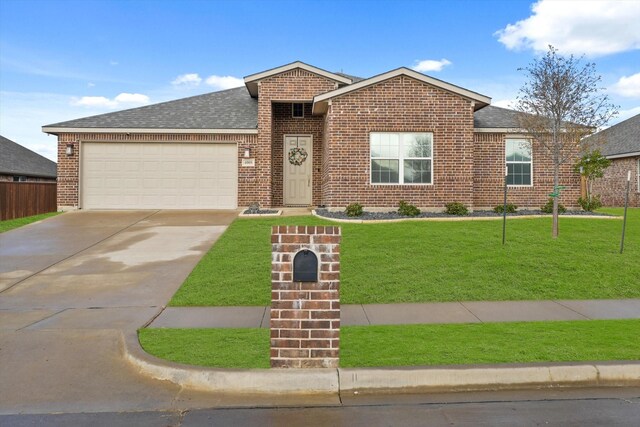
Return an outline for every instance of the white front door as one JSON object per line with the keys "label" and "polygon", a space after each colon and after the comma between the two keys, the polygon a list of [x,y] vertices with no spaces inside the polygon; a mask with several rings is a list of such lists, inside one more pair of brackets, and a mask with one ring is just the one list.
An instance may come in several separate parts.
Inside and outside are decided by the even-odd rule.
{"label": "white front door", "polygon": [[284,205],[300,205],[307,206],[311,204],[312,200],[312,164],[313,144],[311,136],[285,136],[284,145]]}

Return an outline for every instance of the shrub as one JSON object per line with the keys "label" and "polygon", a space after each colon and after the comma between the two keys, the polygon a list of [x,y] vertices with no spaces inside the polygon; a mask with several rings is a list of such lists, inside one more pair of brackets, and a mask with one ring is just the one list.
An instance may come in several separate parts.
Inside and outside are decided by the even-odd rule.
{"label": "shrub", "polygon": [[603,206],[600,197],[600,195],[596,195],[591,197],[590,201],[589,198],[584,198],[584,200],[581,196],[578,200],[578,204],[581,206],[584,211],[591,212]]}
{"label": "shrub", "polygon": [[[510,203],[506,203],[506,212],[509,213],[515,213],[518,207],[514,204]],[[493,211],[497,213],[503,213],[504,211],[504,205],[501,204],[494,207]]]}
{"label": "shrub", "polygon": [[[541,207],[541,212],[549,214],[553,213],[553,198],[549,198],[549,199],[545,205]],[[558,206],[558,213],[565,213],[566,209],[563,205],[559,203]]]}
{"label": "shrub", "polygon": [[345,209],[345,214],[350,217],[357,217],[362,215],[363,213],[363,207],[361,204],[357,203],[350,203]]}
{"label": "shrub", "polygon": [[400,215],[407,216],[412,216],[410,217],[416,216],[420,214],[420,209],[413,205],[405,202],[406,201],[401,200],[399,203],[399,207],[398,212]]}
{"label": "shrub", "polygon": [[463,204],[459,202],[450,202],[452,203],[447,203],[445,206],[445,212],[450,215],[454,215],[463,216],[468,214],[468,210],[466,206]]}

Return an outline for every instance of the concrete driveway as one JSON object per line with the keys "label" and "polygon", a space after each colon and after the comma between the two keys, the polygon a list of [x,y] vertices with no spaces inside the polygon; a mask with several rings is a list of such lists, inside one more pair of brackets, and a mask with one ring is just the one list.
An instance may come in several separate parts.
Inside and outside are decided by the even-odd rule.
{"label": "concrete driveway", "polygon": [[215,405],[219,398],[181,391],[177,386],[139,376],[122,358],[122,331],[135,330],[154,317],[169,300],[195,265],[237,215],[234,211],[89,211],[67,213],[5,233],[0,234],[0,397],[0,414],[171,409],[202,404]]}

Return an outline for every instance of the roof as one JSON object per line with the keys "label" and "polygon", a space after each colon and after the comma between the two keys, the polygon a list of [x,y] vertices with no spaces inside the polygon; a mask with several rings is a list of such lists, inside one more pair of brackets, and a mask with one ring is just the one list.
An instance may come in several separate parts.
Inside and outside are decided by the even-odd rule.
{"label": "roof", "polygon": [[[258,113],[257,100],[251,96],[246,86],[145,106],[72,120],[43,126],[43,132],[56,134],[68,132],[101,132],[152,133],[156,132],[177,133],[223,133],[256,134]],[[406,75],[459,94],[476,101],[474,128],[479,131],[514,131],[518,129],[517,111],[486,105],[491,101],[488,97],[405,68],[401,68],[366,79],[342,73],[331,73],[300,62],[295,62],[290,64],[246,77],[253,84],[265,76],[299,67],[310,71],[315,70],[352,83],[336,90],[317,96],[315,100],[325,103],[333,97],[374,84],[397,75]]]}
{"label": "roof", "polygon": [[234,130],[248,129],[253,130],[257,129],[257,100],[251,97],[244,87],[230,89],[121,111],[92,116],[43,126],[43,132],[56,133],[70,131],[74,129],[97,128],[131,130],[187,130],[191,131]]}
{"label": "roof", "polygon": [[56,178],[57,174],[57,167],[56,163],[16,143],[0,135],[0,174],[9,175],[20,175],[33,177]]}
{"label": "roof", "polygon": [[616,158],[635,156],[640,155],[640,113],[606,129],[587,137],[584,141],[587,146],[598,148],[604,157]]}
{"label": "roof", "polygon": [[263,79],[295,69],[299,68],[335,81],[344,85],[348,85],[353,83],[352,79],[341,73],[333,73],[305,63],[300,61],[295,61],[295,62],[257,73],[244,77],[244,81],[247,88],[252,97],[258,97],[258,82]]}
{"label": "roof", "polygon": [[518,114],[520,114],[518,111],[489,105],[479,110],[474,113],[474,128],[477,129],[515,130],[519,128]]}
{"label": "roof", "polygon": [[333,98],[347,94],[401,75],[404,75],[475,101],[475,109],[478,110],[490,104],[491,98],[486,96],[432,77],[426,75],[405,67],[400,68],[366,79],[360,81],[314,97],[313,113],[322,113],[326,111],[328,107],[328,101]]}

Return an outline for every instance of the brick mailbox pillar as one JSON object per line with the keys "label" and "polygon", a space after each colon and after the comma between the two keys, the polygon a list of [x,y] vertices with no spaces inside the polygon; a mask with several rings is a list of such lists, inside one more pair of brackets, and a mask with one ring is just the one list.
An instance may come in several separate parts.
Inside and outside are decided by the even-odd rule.
{"label": "brick mailbox pillar", "polygon": [[339,279],[340,264],[339,259],[341,232],[340,227],[326,226],[273,226],[272,231],[272,297],[270,322],[271,334],[270,360],[272,368],[337,368],[339,360],[339,336],[340,322]]}

